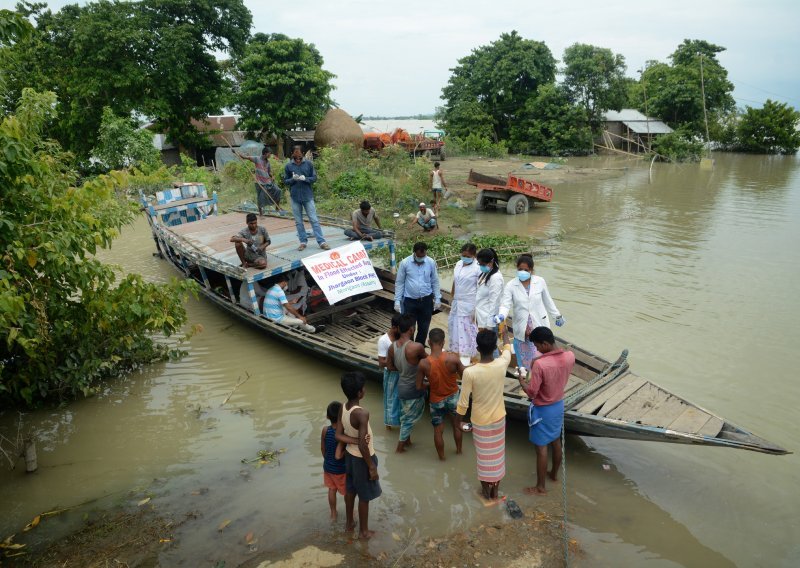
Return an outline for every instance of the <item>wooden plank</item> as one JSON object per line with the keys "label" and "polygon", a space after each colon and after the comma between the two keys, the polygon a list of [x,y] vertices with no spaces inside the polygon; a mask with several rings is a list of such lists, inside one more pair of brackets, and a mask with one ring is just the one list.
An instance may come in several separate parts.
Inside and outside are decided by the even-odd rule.
{"label": "wooden plank", "polygon": [[[631,383],[630,375],[626,375],[605,388],[592,395],[579,406],[575,411],[586,414],[594,414],[604,403]],[[635,389],[628,394],[632,394],[636,389]]]}
{"label": "wooden plank", "polygon": [[680,432],[695,434],[710,420],[711,415],[706,412],[694,407],[689,406],[670,424],[666,428]]}
{"label": "wooden plank", "polygon": [[631,422],[636,422],[647,412],[659,402],[669,396],[666,392],[651,384],[647,383],[635,392],[632,396],[628,397],[625,401],[607,415],[610,418]]}
{"label": "wooden plank", "polygon": [[681,415],[687,406],[684,402],[674,396],[670,396],[656,405],[648,412],[641,417],[640,422],[644,424],[659,427],[666,427],[674,421],[677,417]]}
{"label": "wooden plank", "polygon": [[572,374],[586,381],[590,380],[596,376],[597,376],[597,372],[591,369],[579,364],[575,364],[572,371]]}
{"label": "wooden plank", "polygon": [[565,387],[565,395],[574,389],[579,388],[585,385],[587,382],[577,377],[573,374],[571,374]]}
{"label": "wooden plank", "polygon": [[716,437],[720,432],[724,424],[723,420],[712,415],[709,420],[696,434],[704,436]]}
{"label": "wooden plank", "polygon": [[629,377],[633,375],[628,375],[628,380],[623,388],[617,392],[614,396],[608,398],[603,404],[597,413],[598,416],[606,416],[613,410],[631,396],[648,381],[639,377],[635,377],[632,381]]}

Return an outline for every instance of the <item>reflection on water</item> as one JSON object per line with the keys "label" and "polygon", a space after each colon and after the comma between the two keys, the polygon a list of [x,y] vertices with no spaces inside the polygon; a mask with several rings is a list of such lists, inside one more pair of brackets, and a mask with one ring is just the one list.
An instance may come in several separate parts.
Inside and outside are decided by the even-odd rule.
{"label": "reflection on water", "polygon": [[[561,238],[559,254],[536,263],[567,320],[566,338],[610,358],[627,346],[635,371],[779,444],[799,450],[800,434],[792,425],[800,389],[790,370],[798,338],[800,257],[796,244],[800,239],[800,183],[797,159],[720,155],[712,172],[694,166],[655,164],[651,183],[647,164],[606,158],[605,167],[620,169],[619,178],[557,185],[553,202],[516,217],[496,212],[477,213],[471,230]],[[330,533],[318,442],[328,402],[342,398],[338,384],[339,370],[287,349],[212,307],[193,300],[189,302],[190,322],[206,329],[191,340],[189,356],[180,362],[157,365],[113,383],[99,396],[61,409],[31,413],[24,418],[40,438],[40,471],[28,477],[22,471],[0,473],[0,535],[12,534],[38,513],[108,495],[94,506],[123,501],[133,504],[147,494],[158,511],[196,517],[178,529],[176,546],[162,554],[163,564],[203,564],[222,559],[235,563],[250,557],[242,536],[253,530],[263,553]],[[567,452],[569,517],[590,565],[789,566],[797,565],[797,458],[698,447],[569,438]],[[380,532],[369,551],[398,550],[394,535],[435,535],[503,518],[503,510],[482,507],[476,499],[474,452],[467,436],[464,455],[437,462],[430,424],[424,420],[414,430],[415,448],[405,456],[392,454],[397,434],[380,428],[381,400],[377,386],[371,384],[364,405],[372,411],[384,495],[372,506],[372,523]],[[508,476],[501,486],[525,508],[559,509],[559,487],[541,501],[518,493],[533,477],[534,457],[522,424],[511,424],[508,435]],[[151,257],[152,241],[144,220],[125,232],[108,258],[157,281],[176,275],[163,261]],[[30,538],[42,541],[82,522],[80,510],[44,522]],[[278,466],[260,468],[240,462],[264,449],[286,448]],[[15,433],[16,414],[0,417],[0,433]],[[251,377],[222,405],[239,378]],[[228,518],[232,522],[222,534],[215,529]],[[598,167],[596,159],[569,161]]]}

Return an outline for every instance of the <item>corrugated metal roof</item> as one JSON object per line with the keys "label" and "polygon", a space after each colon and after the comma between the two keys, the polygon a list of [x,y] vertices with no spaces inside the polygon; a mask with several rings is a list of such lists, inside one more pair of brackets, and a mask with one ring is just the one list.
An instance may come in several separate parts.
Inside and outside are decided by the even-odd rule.
{"label": "corrugated metal roof", "polygon": [[619,111],[609,110],[604,115],[604,120],[608,122],[633,121],[646,121],[647,117],[636,109],[622,109]]}
{"label": "corrugated metal roof", "polygon": [[639,121],[622,121],[624,125],[632,131],[638,134],[667,134],[673,132],[671,128],[663,122],[658,120],[650,119],[649,121],[645,120]]}

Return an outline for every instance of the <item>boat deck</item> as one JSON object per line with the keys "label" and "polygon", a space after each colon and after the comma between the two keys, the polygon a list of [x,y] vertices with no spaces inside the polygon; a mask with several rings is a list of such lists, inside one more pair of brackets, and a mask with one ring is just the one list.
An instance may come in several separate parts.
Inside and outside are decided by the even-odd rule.
{"label": "boat deck", "polygon": [[[308,247],[303,251],[298,251],[299,242],[297,236],[294,219],[289,215],[270,215],[259,217],[258,224],[266,228],[272,242],[267,249],[267,268],[263,270],[252,268],[242,269],[233,243],[229,239],[246,226],[246,212],[232,212],[224,215],[215,215],[193,222],[166,228],[196,253],[215,260],[228,268],[227,273],[234,273],[251,282],[257,281],[301,267],[303,258],[322,252],[315,241],[309,223],[305,224],[309,239]],[[322,224],[322,228],[324,237],[332,249],[350,243],[349,239],[345,236],[341,227]],[[366,241],[362,242],[366,250],[388,246],[390,239],[376,239],[371,242]]]}

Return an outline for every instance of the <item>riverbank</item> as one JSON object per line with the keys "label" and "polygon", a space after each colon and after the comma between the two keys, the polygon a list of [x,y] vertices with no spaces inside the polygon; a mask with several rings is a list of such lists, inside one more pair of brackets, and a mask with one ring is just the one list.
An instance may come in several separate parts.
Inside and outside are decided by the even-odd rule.
{"label": "riverbank", "polygon": [[[239,545],[249,551],[249,558],[231,563],[225,560],[224,552],[208,560],[214,567],[272,568],[361,566],[379,568],[401,565],[410,568],[464,566],[475,566],[517,568],[548,568],[564,566],[563,524],[557,511],[546,511],[546,506],[538,510],[530,510],[520,519],[505,518],[500,521],[435,538],[410,533],[405,535],[391,534],[396,546],[391,550],[371,552],[367,543],[356,539],[333,526],[329,530],[309,532],[306,539],[281,548],[260,551],[259,540],[253,531],[240,536]],[[81,529],[52,543],[29,557],[18,558],[15,565],[37,567],[57,565],[62,568],[121,565],[131,568],[165,566],[159,559],[162,554],[180,546],[179,530],[190,530],[204,522],[194,511],[188,511],[181,515],[162,515],[150,506],[134,510],[112,509],[92,516]],[[570,565],[580,566],[581,551],[576,540],[570,540]],[[228,530],[227,526],[219,526],[218,533]]]}

